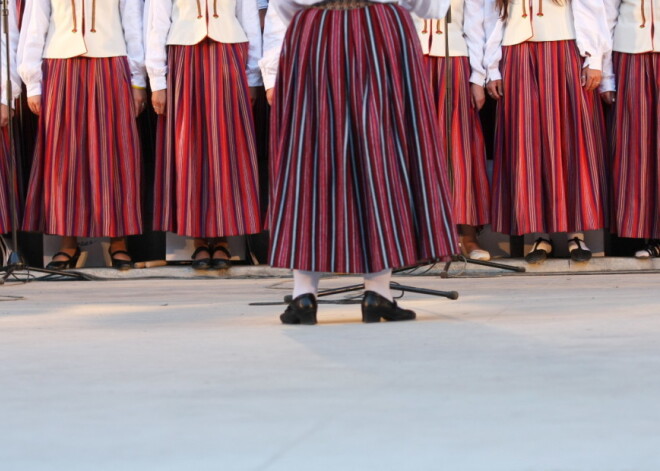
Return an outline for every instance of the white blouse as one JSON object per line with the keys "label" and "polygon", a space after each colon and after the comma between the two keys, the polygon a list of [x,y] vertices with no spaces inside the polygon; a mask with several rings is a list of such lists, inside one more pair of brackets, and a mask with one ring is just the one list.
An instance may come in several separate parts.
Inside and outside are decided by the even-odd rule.
{"label": "white blouse", "polygon": [[486,78],[486,73],[483,63],[483,52],[486,39],[484,20],[484,9],[483,0],[452,0],[452,17],[447,29],[444,19],[438,20],[425,20],[413,15],[424,54],[436,57],[445,57],[445,36],[449,30],[449,57],[469,57],[471,69],[470,82],[484,86]]}
{"label": "white blouse", "polygon": [[614,91],[616,87],[612,61],[612,51],[631,54],[635,54],[653,52],[660,53],[660,31],[660,0],[604,0],[609,30],[613,43],[613,47],[605,56],[603,68],[604,77],[601,86],[601,92],[608,91]]}
{"label": "white blouse", "polygon": [[[581,55],[585,58],[583,67],[589,67],[595,70],[602,70],[603,58],[611,47],[611,42],[607,30],[603,0],[571,0],[569,6],[572,17],[576,43]],[[499,66],[502,56],[502,45],[508,21],[501,18],[495,0],[486,0],[485,13],[485,26],[487,37],[484,55],[484,65],[487,71],[489,81],[502,79]],[[557,32],[565,32],[566,28],[557,28]],[[546,34],[552,35],[552,29],[546,29]],[[534,36],[526,40],[535,41]]]}
{"label": "white blouse", "polygon": [[[12,98],[15,99],[21,94],[21,81],[17,71],[16,55],[19,39],[19,32],[17,18],[16,1],[8,1],[9,8],[8,15],[9,28],[10,64],[10,74],[12,93]],[[0,88],[2,95],[0,98],[0,102],[5,105],[10,106],[7,102],[7,75],[6,39],[4,31],[0,31],[1,37],[0,65],[2,70],[0,72],[0,78],[2,82]]]}
{"label": "white blouse", "polygon": [[[270,0],[267,13],[263,37],[263,58],[259,61],[266,90],[274,87],[279,63],[279,57],[283,41],[288,25],[296,11],[319,2],[319,0]],[[451,0],[400,0],[399,4],[419,17],[424,18],[441,18],[445,16],[448,10]],[[378,3],[392,3],[392,0],[371,0]]]}
{"label": "white blouse", "polygon": [[[147,0],[145,17],[146,41],[146,66],[150,80],[152,91],[162,90],[167,87],[167,44],[195,44],[189,42],[173,41],[169,37],[173,29],[173,5],[175,0]],[[233,36],[229,37],[227,41],[223,41],[220,37],[223,31],[209,30],[202,33],[202,37],[206,35],[217,42],[244,42],[245,38],[249,44],[247,66],[246,70],[249,86],[260,86],[262,82],[258,63],[262,52],[262,40],[260,23],[256,0],[235,0],[235,19],[231,20],[238,23],[237,28],[241,28],[242,41]]]}
{"label": "white blouse", "polygon": [[[449,7],[450,0],[398,0],[399,4],[406,9],[414,13],[421,18],[440,18],[444,17]],[[306,7],[319,3],[322,0],[270,0],[270,5],[277,9],[282,19],[287,26],[297,11]],[[375,3],[393,3],[393,0],[370,0]]]}
{"label": "white blouse", "polygon": [[[81,56],[92,57],[115,57],[119,55],[126,55],[129,62],[133,86],[146,88],[146,73],[144,65],[143,22],[143,0],[118,0],[118,13],[123,31],[106,31],[102,27],[108,24],[105,18],[96,19],[99,25],[99,37],[94,37],[95,41],[85,45],[85,37],[89,34],[95,34],[88,30],[89,24],[85,23],[85,31],[82,24],[78,25],[77,31],[67,31],[72,34],[71,47],[77,49],[69,51],[60,48],[59,44],[67,44],[68,37],[56,37],[64,28],[54,28],[55,22],[62,22],[61,18],[53,16],[66,10],[59,3],[57,9],[52,9],[52,2],[59,2],[64,0],[27,0],[20,41],[18,67],[18,72],[26,85],[28,96],[41,95],[42,63],[46,55],[46,43],[50,40],[52,54],[48,54],[49,58],[69,58]],[[111,36],[124,41],[120,45],[98,42]],[[77,15],[84,10],[81,1],[75,12]],[[82,52],[78,50],[80,43],[80,35],[82,35]],[[104,11],[109,6],[101,5],[99,11]],[[118,49],[126,54],[117,54]]]}

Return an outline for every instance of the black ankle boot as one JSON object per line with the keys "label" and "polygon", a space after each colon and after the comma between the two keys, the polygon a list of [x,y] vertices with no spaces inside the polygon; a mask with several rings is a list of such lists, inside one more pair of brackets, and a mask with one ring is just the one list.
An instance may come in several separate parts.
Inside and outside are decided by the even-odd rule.
{"label": "black ankle boot", "polygon": [[381,318],[387,321],[399,321],[414,320],[416,316],[415,312],[411,310],[406,310],[399,307],[395,301],[393,302],[373,291],[365,291],[362,303],[362,321],[366,323],[371,323],[380,322]]}
{"label": "black ankle boot", "polygon": [[283,324],[296,324],[313,325],[317,323],[317,302],[315,297],[312,293],[308,293],[299,296],[292,300],[283,314],[281,314],[280,319]]}

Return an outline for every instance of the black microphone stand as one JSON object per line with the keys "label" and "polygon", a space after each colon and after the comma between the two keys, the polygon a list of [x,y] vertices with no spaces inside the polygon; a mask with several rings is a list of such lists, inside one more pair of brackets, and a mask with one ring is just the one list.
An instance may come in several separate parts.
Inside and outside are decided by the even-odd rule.
{"label": "black microphone stand", "polygon": [[0,278],[0,284],[4,284],[9,277],[20,271],[44,273],[48,275],[55,275],[83,280],[88,278],[84,275],[79,273],[31,267],[26,264],[20,252],[18,238],[18,229],[19,225],[18,210],[16,198],[16,191],[18,187],[17,169],[14,136],[14,119],[12,110],[13,94],[11,79],[11,59],[9,25],[9,0],[1,0],[2,32],[6,42],[4,51],[0,51],[6,58],[6,98],[9,110],[8,133],[9,187],[10,201],[12,249],[7,265],[0,268],[0,272],[5,272]]}

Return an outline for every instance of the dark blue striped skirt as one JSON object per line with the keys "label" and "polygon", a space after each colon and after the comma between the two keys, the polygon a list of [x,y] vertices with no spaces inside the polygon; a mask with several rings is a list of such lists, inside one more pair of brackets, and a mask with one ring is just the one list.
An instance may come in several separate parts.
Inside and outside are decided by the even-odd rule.
{"label": "dark blue striped skirt", "polygon": [[345,11],[306,9],[297,14],[287,32],[281,56],[272,123],[269,227],[271,231],[270,263],[274,266],[324,272],[365,273],[437,260],[457,251],[457,239],[451,215],[451,203],[446,166],[437,125],[429,82],[422,65],[422,52],[409,14],[398,6],[385,4]]}

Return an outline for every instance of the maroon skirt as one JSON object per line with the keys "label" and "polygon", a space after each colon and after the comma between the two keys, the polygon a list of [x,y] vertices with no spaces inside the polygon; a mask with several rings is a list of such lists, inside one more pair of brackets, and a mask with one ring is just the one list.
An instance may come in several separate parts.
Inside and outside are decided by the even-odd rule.
{"label": "maroon skirt", "polygon": [[68,59],[46,59],[43,66],[42,103],[35,154],[31,172],[23,226],[24,230],[67,236],[94,237],[117,237],[141,233],[140,180],[140,145],[138,137],[128,61],[126,57],[100,58],[78,58]]}
{"label": "maroon skirt", "polygon": [[[478,111],[471,104],[470,64],[467,57],[452,57],[450,71],[453,86],[451,102],[451,157],[448,161],[453,200],[453,218],[455,223],[476,226],[487,224],[490,219],[490,188],[486,167],[485,143]],[[446,129],[446,91],[445,58],[425,56],[425,62],[430,75],[434,101],[437,105],[437,120],[440,132],[444,134]]]}
{"label": "maroon skirt", "polygon": [[271,238],[270,262],[273,266],[322,272],[366,273],[439,259],[457,251],[455,224],[451,217],[451,202],[446,166],[438,131],[429,82],[422,63],[422,51],[409,14],[395,4],[384,4],[344,11],[306,9],[296,15],[286,34],[281,56],[272,121],[270,222]]}
{"label": "maroon skirt", "polygon": [[[10,155],[8,127],[4,127],[0,129],[0,234],[4,234],[10,232],[13,226],[12,222],[10,182],[11,182],[10,159],[15,157]],[[20,210],[17,185],[15,188],[14,194],[16,198],[16,211]]]}
{"label": "maroon skirt", "polygon": [[601,229],[606,227],[607,199],[605,128],[601,103],[597,92],[585,92],[581,84],[582,61],[575,41],[556,41],[552,42],[530,42],[504,47],[501,66],[505,97],[498,103],[491,220],[494,231],[515,235],[534,233],[569,232]]}
{"label": "maroon skirt", "polygon": [[660,53],[631,54],[614,53],[614,62],[618,85],[617,98],[612,123],[613,127],[612,132],[613,168],[612,175],[613,221],[611,229],[621,237],[660,239]]}
{"label": "maroon skirt", "polygon": [[193,46],[170,46],[168,52],[169,66],[166,115],[159,118],[157,134],[157,153],[155,187],[154,229],[173,232],[190,237],[208,238],[256,233],[261,231],[255,132],[246,74],[247,44],[225,44],[207,40]]}

